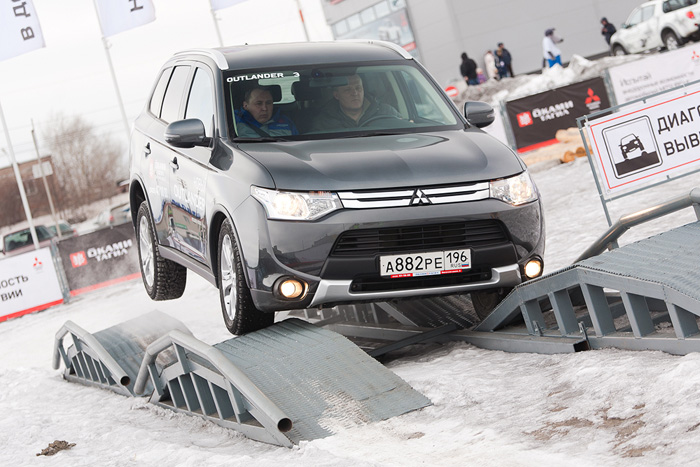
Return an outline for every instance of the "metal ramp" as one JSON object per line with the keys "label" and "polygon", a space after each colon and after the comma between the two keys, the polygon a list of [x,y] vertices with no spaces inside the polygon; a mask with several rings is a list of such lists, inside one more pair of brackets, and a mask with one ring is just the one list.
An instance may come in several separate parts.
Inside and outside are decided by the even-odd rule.
{"label": "metal ramp", "polygon": [[[151,344],[143,361],[135,387],[137,394],[150,378],[155,388],[150,401],[156,405],[202,417],[219,425],[234,429],[255,440],[286,446],[331,435],[339,429],[391,418],[430,405],[430,401],[341,335],[297,319],[289,319],[262,330],[209,346],[188,335],[175,331]],[[154,364],[155,358],[162,352],[171,348],[177,357],[175,362],[161,371]]]}
{"label": "metal ramp", "polygon": [[491,332],[501,329],[519,315],[523,316],[528,335],[566,338],[578,342],[581,349],[590,348],[614,347],[633,350],[659,350],[674,354],[683,354],[700,351],[700,338],[697,320],[700,312],[700,221],[689,224],[576,263],[572,266],[516,287],[474,331]]}
{"label": "metal ramp", "polygon": [[[190,332],[183,323],[161,312],[154,311],[147,314],[92,334],[71,321],[67,321],[56,334],[53,359],[53,369],[59,369],[62,360],[65,368],[63,375],[66,380],[109,389],[123,395],[130,396],[134,395],[134,383],[142,360],[149,344],[173,330],[189,334]],[[164,354],[157,363],[160,367],[173,359],[173,355]],[[63,341],[67,334],[71,335],[73,344],[66,349]],[[145,389],[152,391],[152,385]]]}

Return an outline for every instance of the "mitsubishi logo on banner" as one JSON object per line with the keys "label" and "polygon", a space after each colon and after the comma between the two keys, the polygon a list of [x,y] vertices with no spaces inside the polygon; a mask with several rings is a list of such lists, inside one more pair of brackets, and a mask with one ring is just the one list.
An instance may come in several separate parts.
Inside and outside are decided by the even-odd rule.
{"label": "mitsubishi logo on banner", "polygon": [[422,190],[418,189],[417,188],[414,192],[410,201],[410,205],[432,204],[429,198],[425,194]]}

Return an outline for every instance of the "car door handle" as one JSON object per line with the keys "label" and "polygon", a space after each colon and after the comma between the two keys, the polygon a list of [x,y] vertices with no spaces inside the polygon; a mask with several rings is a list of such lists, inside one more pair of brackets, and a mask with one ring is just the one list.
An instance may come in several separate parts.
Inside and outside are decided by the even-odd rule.
{"label": "car door handle", "polygon": [[179,168],[178,162],[177,161],[177,157],[175,157],[171,160],[170,164],[171,168],[175,169],[173,170],[178,170]]}
{"label": "car door handle", "polygon": [[145,157],[148,157],[151,153],[150,143],[148,143],[145,145],[144,152]]}

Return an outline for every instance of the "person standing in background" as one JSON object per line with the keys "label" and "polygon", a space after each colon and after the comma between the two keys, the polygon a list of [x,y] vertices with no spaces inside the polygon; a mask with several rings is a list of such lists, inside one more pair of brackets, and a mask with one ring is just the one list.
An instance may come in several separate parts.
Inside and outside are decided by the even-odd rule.
{"label": "person standing in background", "polygon": [[499,78],[498,70],[496,67],[494,55],[491,50],[487,50],[486,54],[484,56],[484,61],[486,72],[488,79],[493,79],[498,80]]}
{"label": "person standing in background", "polygon": [[613,24],[609,23],[606,17],[603,17],[601,20],[602,28],[601,33],[604,37],[608,45],[610,45],[611,36],[616,32],[616,28]]}
{"label": "person standing in background", "polygon": [[461,55],[462,61],[460,68],[460,72],[463,77],[468,85],[478,85],[477,69],[477,65],[474,60],[469,58],[467,54],[464,51]]}
{"label": "person standing in background", "polygon": [[563,40],[554,34],[555,28],[550,28],[545,31],[545,36],[542,43],[543,49],[543,56],[545,60],[547,60],[548,67],[550,68],[556,64],[562,65],[561,58],[561,52],[556,44],[562,42]]}
{"label": "person standing in background", "polygon": [[497,45],[497,50],[500,50],[509,77],[514,77],[514,73],[512,67],[512,57],[509,51],[505,48],[503,43],[499,42]]}

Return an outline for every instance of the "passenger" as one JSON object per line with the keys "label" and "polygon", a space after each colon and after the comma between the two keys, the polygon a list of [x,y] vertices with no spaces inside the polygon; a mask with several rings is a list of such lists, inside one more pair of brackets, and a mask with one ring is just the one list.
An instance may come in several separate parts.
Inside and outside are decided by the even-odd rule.
{"label": "passenger", "polygon": [[378,116],[387,116],[401,119],[399,112],[391,106],[377,101],[368,96],[365,96],[362,79],[359,75],[348,76],[348,84],[334,88],[333,93],[334,100],[314,119],[313,126],[314,131],[342,128],[355,128],[360,127],[369,120]]}
{"label": "passenger", "polygon": [[246,91],[242,107],[243,108],[236,111],[236,130],[239,137],[253,138],[298,135],[299,133],[293,122],[287,117],[281,114],[280,110],[274,111],[274,107],[272,94],[269,88],[262,86],[257,86]]}

